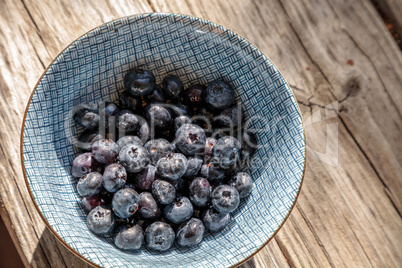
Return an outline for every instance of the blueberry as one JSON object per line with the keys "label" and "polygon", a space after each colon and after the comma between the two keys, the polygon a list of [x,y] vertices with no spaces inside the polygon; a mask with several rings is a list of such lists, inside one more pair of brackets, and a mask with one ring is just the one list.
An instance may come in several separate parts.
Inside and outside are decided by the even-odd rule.
{"label": "blueberry", "polygon": [[79,155],[73,160],[72,165],[72,176],[80,178],[80,177],[91,172],[100,172],[101,170],[101,163],[97,162],[92,153],[84,153]]}
{"label": "blueberry", "polygon": [[155,78],[152,72],[146,70],[138,69],[133,69],[125,75],[124,80],[124,86],[131,96],[141,96],[146,95],[151,93],[154,88],[155,84]]}
{"label": "blueberry", "polygon": [[158,221],[148,226],[145,232],[145,239],[146,245],[149,249],[159,251],[165,251],[169,249],[172,245],[174,241],[175,237],[175,234],[173,230],[169,225],[169,224],[162,222]]}
{"label": "blueberry", "polygon": [[95,104],[91,103],[84,103],[74,108],[73,113],[73,118],[76,123],[81,126],[87,129],[97,129],[99,125],[99,120],[100,120],[98,108]]}
{"label": "blueberry", "polygon": [[122,109],[131,111],[136,112],[140,109],[142,105],[142,101],[140,97],[134,97],[130,96],[130,93],[126,90],[122,92],[119,99],[119,105]]}
{"label": "blueberry", "polygon": [[144,100],[148,103],[156,102],[165,103],[166,101],[166,99],[162,90],[159,86],[155,85],[153,91],[148,95],[144,96]]}
{"label": "blueberry", "polygon": [[77,184],[77,191],[80,196],[85,197],[89,197],[99,193],[102,189],[102,175],[98,172],[93,172],[86,174],[80,178]]}
{"label": "blueberry", "polygon": [[143,143],[139,137],[135,136],[127,135],[129,136],[124,136],[120,138],[117,142],[118,145],[120,150],[125,146],[128,144],[135,144],[139,146],[143,146]]}
{"label": "blueberry", "polygon": [[166,204],[170,204],[175,199],[176,195],[176,190],[174,186],[170,183],[166,181],[160,180],[155,180],[152,185],[152,193],[153,195],[159,203],[166,205]]}
{"label": "blueberry", "polygon": [[235,187],[238,192],[239,192],[240,198],[244,198],[248,196],[251,192],[252,190],[253,182],[249,174],[248,174],[244,172],[238,172],[236,175],[229,180],[228,185]]}
{"label": "blueberry", "polygon": [[148,165],[148,166],[143,169],[143,170],[139,172],[135,179],[136,187],[142,190],[151,190],[151,188],[156,176],[156,168],[152,165]]}
{"label": "blueberry", "polygon": [[160,104],[149,104],[145,109],[147,118],[152,126],[158,129],[168,129],[172,122],[172,116],[169,110],[162,105]]}
{"label": "blueberry", "polygon": [[83,197],[81,201],[81,205],[86,213],[88,213],[96,207],[105,204],[105,201],[98,196],[100,195],[92,195],[94,196],[87,197]]}
{"label": "blueberry", "polygon": [[174,125],[176,132],[182,125],[187,124],[191,124],[192,121],[191,120],[188,116],[184,115],[180,116],[179,116],[174,119]]}
{"label": "blueberry", "polygon": [[230,127],[232,131],[232,129],[237,127],[241,125],[242,123],[243,118],[243,114],[241,105],[234,105],[232,106],[227,108],[223,110],[220,114],[215,120],[215,122],[218,126],[223,127]]}
{"label": "blueberry", "polygon": [[169,103],[169,105],[168,107],[173,117],[183,116],[184,115],[189,116],[190,114],[190,109],[185,105],[181,103],[174,103],[176,104]]}
{"label": "blueberry", "polygon": [[139,119],[139,126],[137,131],[137,135],[141,140],[144,144],[153,136],[151,129],[147,121],[143,118],[139,116],[136,117]]}
{"label": "blueberry", "polygon": [[183,84],[179,77],[178,77],[174,75],[167,75],[163,80],[163,89],[168,98],[169,98],[174,101],[178,101],[180,98],[181,93],[183,92],[184,88]]}
{"label": "blueberry", "polygon": [[207,179],[200,177],[196,177],[191,183],[189,187],[190,197],[190,199],[195,206],[199,207],[203,207],[207,206],[210,201],[211,187]]}
{"label": "blueberry", "polygon": [[87,226],[89,230],[96,234],[100,235],[107,234],[112,231],[113,227],[114,229],[115,219],[112,211],[109,207],[101,205],[97,207],[90,211],[88,215],[87,216]]}
{"label": "blueberry", "polygon": [[194,84],[192,85],[184,91],[183,97],[183,101],[188,105],[193,107],[196,106],[200,106],[203,102],[203,91],[204,91],[206,87],[203,85],[198,84]]}
{"label": "blueberry", "polygon": [[142,216],[143,217],[147,219],[156,219],[160,217],[161,213],[161,211],[151,193],[147,192],[143,192],[140,194],[139,207],[139,212]]}
{"label": "blueberry", "polygon": [[128,144],[121,149],[119,155],[119,160],[121,164],[125,167],[128,172],[138,173],[139,172],[143,169],[149,164],[150,164],[150,159],[147,151],[144,147],[134,144]]}
{"label": "blueberry", "polygon": [[156,140],[151,140],[147,142],[144,146],[144,147],[148,152],[149,155],[151,159],[152,164],[156,164],[160,158],[164,157],[169,154],[173,152],[173,149],[171,144],[165,139],[154,139]]}
{"label": "blueberry", "polygon": [[216,139],[209,137],[207,137],[206,140],[204,150],[204,155],[212,155],[213,151],[213,149],[217,141]]}
{"label": "blueberry", "polygon": [[183,124],[177,131],[175,137],[176,142],[176,146],[183,154],[188,155],[193,155],[203,150],[205,145],[206,137],[205,133],[203,129],[197,125],[193,124]]}
{"label": "blueberry", "polygon": [[225,176],[225,174],[223,170],[220,167],[219,159],[215,158],[212,158],[208,164],[206,164],[202,165],[201,170],[200,172],[201,176],[206,177],[209,181],[213,183],[217,183],[223,180]]}
{"label": "blueberry", "polygon": [[108,165],[105,169],[103,175],[103,179],[102,183],[104,188],[108,191],[111,192],[115,192],[120,189],[123,188],[127,180],[127,173],[125,169],[121,164],[117,163],[115,163]]}
{"label": "blueberry", "polygon": [[177,153],[172,153],[168,155],[159,159],[156,166],[158,176],[162,177],[163,178],[172,180],[176,180],[180,178],[185,174],[187,167],[187,159],[183,154]]}
{"label": "blueberry", "polygon": [[231,219],[231,218],[229,213],[221,213],[217,211],[214,209],[209,209],[205,211],[205,212],[202,216],[202,220],[205,226],[205,228],[211,232],[218,232],[224,229],[229,223]]}
{"label": "blueberry", "polygon": [[191,218],[190,220],[180,225],[179,229],[178,227],[176,238],[177,238],[177,244],[182,247],[189,247],[197,245],[202,241],[204,235],[205,229],[204,225],[201,220],[200,220],[196,218]]}
{"label": "blueberry", "polygon": [[240,197],[238,191],[234,187],[227,185],[220,185],[214,189],[211,195],[213,207],[218,211],[222,213],[229,213],[234,211],[238,206],[240,202]]}
{"label": "blueberry", "polygon": [[93,144],[92,149],[92,153],[94,157],[98,162],[103,163],[110,163],[114,162],[119,154],[119,148],[117,144],[111,140],[106,139],[102,139],[102,140],[97,141]]}
{"label": "blueberry", "polygon": [[74,145],[84,151],[91,151],[93,143],[101,139],[104,139],[104,137],[100,134],[97,132],[92,131],[94,130],[86,130],[79,136],[77,141],[74,142]]}
{"label": "blueberry", "polygon": [[195,157],[189,157],[187,163],[187,168],[186,173],[182,176],[188,179],[193,177],[197,175],[199,172],[201,168],[203,161],[202,159]]}
{"label": "blueberry", "polygon": [[164,215],[167,219],[173,223],[178,224],[190,219],[193,213],[193,206],[189,199],[186,197],[177,197],[171,204],[167,205],[164,209]]}
{"label": "blueberry", "polygon": [[231,136],[225,136],[221,138],[216,142],[216,143],[213,150],[213,155],[217,157],[219,159],[221,168],[230,168],[228,167],[236,162],[237,162],[240,156],[241,150],[241,143],[235,138]]}
{"label": "blueberry", "polygon": [[209,108],[215,110],[222,110],[230,106],[233,102],[235,98],[235,93],[232,87],[227,83],[221,80],[216,80],[207,85],[206,89],[203,91],[203,95],[204,101]]}
{"label": "blueberry", "polygon": [[126,224],[122,224],[115,228],[114,233],[114,242],[117,248],[124,250],[135,250],[140,248],[144,240],[144,233],[142,228],[138,225],[131,226]]}
{"label": "blueberry", "polygon": [[[100,129],[105,130],[109,128],[109,119],[112,118],[115,120],[114,117],[116,117],[120,111],[119,107],[114,103],[110,102],[103,102],[98,105],[100,119],[99,124],[99,128],[102,128]],[[113,127],[115,122],[111,122],[113,123]]]}
{"label": "blueberry", "polygon": [[133,132],[137,130],[139,125],[139,121],[136,115],[130,111],[128,110],[121,110],[117,118],[116,125],[119,131],[120,136],[121,135],[125,133]]}
{"label": "blueberry", "polygon": [[113,197],[112,204],[114,213],[120,218],[128,218],[134,214],[138,209],[139,205],[139,195],[134,189],[130,188],[123,188],[116,192]]}

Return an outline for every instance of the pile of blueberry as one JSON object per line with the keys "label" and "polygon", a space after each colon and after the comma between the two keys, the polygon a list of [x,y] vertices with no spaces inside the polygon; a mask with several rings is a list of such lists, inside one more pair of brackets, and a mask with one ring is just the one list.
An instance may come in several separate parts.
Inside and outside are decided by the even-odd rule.
{"label": "pile of blueberry", "polygon": [[231,220],[230,213],[236,210],[242,198],[247,197],[251,192],[253,183],[251,177],[241,169],[254,152],[257,140],[252,132],[244,131],[241,124],[243,113],[240,105],[236,104],[234,90],[229,84],[221,80],[216,80],[205,86],[197,84],[184,89],[182,81],[176,76],[170,74],[164,78],[162,88],[155,84],[155,77],[150,71],[135,69],[126,74],[124,81],[125,91],[120,95],[119,103],[104,102],[98,105],[88,103],[80,105],[73,111],[74,122],[86,129],[75,144],[84,152],[76,157],[72,164],[72,175],[79,179],[77,185],[78,194],[83,197],[82,206],[87,213],[87,226],[96,235],[113,234],[115,246],[124,250],[139,249],[143,243],[151,250],[167,251],[175,241],[179,247],[190,247],[199,244],[203,238],[205,229],[211,232],[218,232],[225,228]]}

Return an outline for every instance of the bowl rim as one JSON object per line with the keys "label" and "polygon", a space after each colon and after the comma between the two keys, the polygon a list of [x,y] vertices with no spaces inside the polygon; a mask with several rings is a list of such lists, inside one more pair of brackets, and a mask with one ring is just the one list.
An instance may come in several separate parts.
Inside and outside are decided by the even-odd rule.
{"label": "bowl rim", "polygon": [[151,12],[147,13],[139,13],[121,17],[108,21],[91,29],[72,41],[61,51],[60,51],[48,65],[38,80],[28,100],[25,110],[22,122],[20,141],[20,156],[22,169],[26,187],[36,209],[46,226],[57,239],[63,245],[76,256],[91,266],[103,268],[101,266],[89,260],[83,256],[66,242],[60,236],[50,225],[42,213],[41,210],[36,201],[31,190],[26,172],[23,151],[23,139],[27,113],[34,95],[40,83],[50,68],[60,56],[66,52],[72,45],[89,34],[93,33],[96,29],[104,27],[109,24],[115,23],[121,20],[130,18],[137,19],[155,15],[167,15],[187,18],[193,20],[198,20],[204,23],[211,25],[216,28],[219,28],[239,37],[247,42],[249,46],[265,57],[280,75],[283,81],[288,88],[297,111],[300,117],[303,135],[304,147],[304,157],[302,177],[294,200],[286,215],[278,227],[270,237],[258,248],[251,254],[235,264],[230,266],[231,268],[239,266],[253,257],[263,249],[275,236],[283,226],[289,217],[295,206],[299,197],[304,180],[306,168],[306,138],[304,121],[296,98],[289,84],[280,71],[268,56],[267,56],[255,45],[243,36],[224,26],[210,20],[191,15],[181,13],[159,12]]}

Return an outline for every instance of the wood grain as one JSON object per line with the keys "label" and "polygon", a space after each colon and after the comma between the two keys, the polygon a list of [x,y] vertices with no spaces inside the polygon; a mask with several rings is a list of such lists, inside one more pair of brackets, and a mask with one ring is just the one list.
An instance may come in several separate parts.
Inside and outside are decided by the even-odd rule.
{"label": "wood grain", "polygon": [[[272,241],[242,267],[399,267],[402,263],[402,220],[402,175],[401,111],[402,103],[402,54],[370,0],[322,0],[238,0],[226,1],[210,0],[86,1],[74,0],[66,1],[2,0],[0,4],[0,142],[0,178],[1,216],[9,223],[8,228],[27,266],[38,267],[87,267],[85,263],[70,252],[46,229],[27,192],[22,174],[19,151],[20,132],[24,110],[32,90],[44,69],[60,51],[80,35],[103,23],[122,16],[146,12],[171,12],[189,14],[209,19],[234,30],[258,46],[277,66],[290,84],[299,102],[305,122],[308,150],[305,180],[298,202],[290,217]],[[399,5],[387,0],[390,7]]]}

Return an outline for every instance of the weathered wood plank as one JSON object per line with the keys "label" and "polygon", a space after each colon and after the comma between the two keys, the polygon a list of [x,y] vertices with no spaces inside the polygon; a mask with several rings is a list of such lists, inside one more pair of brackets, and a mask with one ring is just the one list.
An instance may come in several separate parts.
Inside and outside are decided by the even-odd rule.
{"label": "weathered wood plank", "polygon": [[[306,131],[309,150],[305,182],[297,205],[290,217],[276,237],[242,267],[333,266],[378,266],[397,267],[402,263],[401,249],[401,179],[402,145],[400,141],[402,96],[401,92],[402,66],[401,54],[378,14],[368,0],[348,1],[304,0],[250,1],[187,0],[109,1],[51,1],[39,2],[31,0],[13,1],[1,1],[0,56],[0,193],[4,206],[4,211],[9,217],[20,245],[20,250],[33,267],[86,267],[85,263],[74,256],[45,228],[41,218],[37,214],[24,185],[19,157],[19,135],[23,113],[31,91],[42,71],[61,50],[81,34],[103,23],[119,17],[137,13],[161,11],[191,14],[215,21],[236,31],[258,46],[273,60],[292,86],[308,124]],[[315,152],[325,152],[327,141],[334,147],[337,140],[339,156],[329,154],[330,166]],[[333,108],[324,105],[339,101],[339,117],[330,117]],[[329,124],[338,124],[338,140],[327,130]],[[313,124],[308,118],[318,111],[325,119]]]}
{"label": "weathered wood plank", "polygon": [[[372,0],[373,3],[377,6],[379,10],[385,18],[387,23],[391,23],[394,29],[389,29],[394,31],[399,36],[397,36],[401,41],[402,35],[402,2],[397,0]],[[402,43],[398,45],[402,46]]]}

